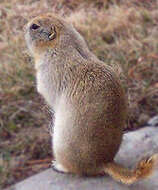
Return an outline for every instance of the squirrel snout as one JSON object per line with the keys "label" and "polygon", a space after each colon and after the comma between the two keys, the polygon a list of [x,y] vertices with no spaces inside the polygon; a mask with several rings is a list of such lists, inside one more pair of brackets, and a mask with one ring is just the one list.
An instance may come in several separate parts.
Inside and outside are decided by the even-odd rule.
{"label": "squirrel snout", "polygon": [[26,23],[23,27],[23,32],[26,33],[27,29],[27,25]]}

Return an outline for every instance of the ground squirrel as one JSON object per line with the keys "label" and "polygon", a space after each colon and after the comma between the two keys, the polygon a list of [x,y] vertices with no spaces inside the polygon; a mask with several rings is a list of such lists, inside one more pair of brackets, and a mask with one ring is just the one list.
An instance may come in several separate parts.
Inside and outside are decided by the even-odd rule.
{"label": "ground squirrel", "polygon": [[96,175],[106,173],[110,175],[116,180],[126,184],[131,184],[138,180],[150,176],[158,156],[156,154],[146,159],[142,159],[138,164],[134,170],[129,170],[114,162],[114,158],[119,148],[122,139],[123,129],[125,123],[127,110],[125,94],[118,77],[110,67],[99,60],[89,50],[82,36],[75,30],[73,26],[57,16],[50,14],[45,14],[32,19],[27,25],[25,29],[25,36],[27,45],[35,60],[36,75],[38,92],[43,96],[50,107],[54,110],[55,114],[54,133],[52,138],[54,155],[55,159],[54,164],[55,169],[62,172],[79,174],[80,175]]}

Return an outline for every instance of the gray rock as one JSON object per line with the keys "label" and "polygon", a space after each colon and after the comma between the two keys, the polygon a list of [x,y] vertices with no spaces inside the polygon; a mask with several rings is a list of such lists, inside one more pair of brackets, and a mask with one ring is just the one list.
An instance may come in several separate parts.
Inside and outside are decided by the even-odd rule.
{"label": "gray rock", "polygon": [[158,126],[158,115],[156,116],[155,116],[149,120],[147,124],[153,126]]}
{"label": "gray rock", "polygon": [[[148,179],[140,181],[134,184],[129,186],[118,183],[108,176],[98,177],[80,177],[72,175],[58,173],[52,170],[53,169],[49,169],[25,180],[7,189],[8,190],[98,190],[154,190],[158,190],[158,171],[155,171],[153,175]],[[141,129],[134,132],[130,132],[124,135],[123,142],[115,160],[125,166],[130,168],[134,166],[139,159],[147,155],[152,155],[150,154],[158,152],[158,128],[150,127],[145,128]]]}

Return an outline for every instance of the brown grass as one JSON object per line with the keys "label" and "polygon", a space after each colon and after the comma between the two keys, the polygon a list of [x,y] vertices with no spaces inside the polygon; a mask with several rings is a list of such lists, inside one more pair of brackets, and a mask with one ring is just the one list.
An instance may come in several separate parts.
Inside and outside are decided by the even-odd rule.
{"label": "brown grass", "polygon": [[[34,63],[27,50],[23,35],[23,27],[29,18],[44,12],[54,12],[63,16],[70,22],[72,22],[77,29],[85,38],[91,50],[102,60],[113,67],[118,73],[127,92],[129,100],[129,121],[126,130],[130,130],[138,128],[145,124],[149,118],[157,114],[158,110],[158,52],[158,0],[133,0],[129,1],[123,0],[116,1],[112,0],[79,0],[75,1],[71,0],[58,0],[54,1],[48,0],[11,0],[1,0],[0,5],[0,102],[0,174],[1,178],[0,185],[2,187],[12,184],[40,170],[48,167],[48,163],[39,162],[35,160],[47,159],[51,157],[51,148],[50,137],[48,131],[48,114],[44,110],[48,110],[39,96],[36,91],[35,84],[35,78]],[[34,163],[30,166],[29,162]]]}

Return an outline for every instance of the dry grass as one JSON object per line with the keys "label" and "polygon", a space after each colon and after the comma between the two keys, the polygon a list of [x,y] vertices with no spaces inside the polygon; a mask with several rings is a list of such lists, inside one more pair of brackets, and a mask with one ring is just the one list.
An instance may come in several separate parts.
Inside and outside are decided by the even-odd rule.
{"label": "dry grass", "polygon": [[24,25],[30,17],[46,12],[54,12],[66,17],[68,21],[72,22],[78,30],[85,38],[91,50],[102,60],[116,69],[128,94],[129,102],[129,122],[125,129],[131,130],[135,129],[145,124],[150,117],[156,115],[158,111],[158,37],[158,0],[133,0],[129,1],[123,0],[116,1],[112,0],[80,0],[76,1],[58,0],[54,1],[48,0],[11,0],[1,0],[0,5],[0,101],[0,177],[0,186],[5,186],[16,182],[48,166],[48,164],[44,165],[40,162],[30,165],[30,160],[37,160],[47,158],[51,156],[51,150],[50,137],[47,129],[48,121],[48,115],[42,110],[47,110],[41,100],[35,89],[35,76],[33,62],[26,49],[22,30]]}

